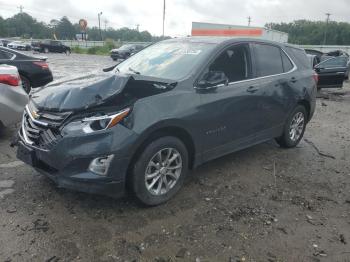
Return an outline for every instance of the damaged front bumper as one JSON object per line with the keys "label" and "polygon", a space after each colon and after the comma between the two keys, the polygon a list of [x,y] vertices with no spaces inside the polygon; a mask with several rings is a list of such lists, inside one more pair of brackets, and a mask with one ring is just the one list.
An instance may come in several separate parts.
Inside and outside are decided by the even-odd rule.
{"label": "damaged front bumper", "polygon": [[[89,134],[77,133],[65,135],[58,138],[48,146],[48,145],[43,146],[33,142],[28,135],[32,135],[26,131],[25,116],[21,128],[18,134],[17,145],[17,157],[24,162],[32,166],[39,172],[47,176],[55,182],[60,187],[88,193],[99,194],[115,197],[119,197],[124,195],[126,175],[131,156],[131,148],[137,139],[137,135],[129,129],[121,125],[116,126],[110,130],[101,131]],[[108,166],[108,170],[103,174],[93,173],[89,167],[96,158],[111,156],[112,154],[113,158]],[[43,137],[45,131],[41,130]]]}

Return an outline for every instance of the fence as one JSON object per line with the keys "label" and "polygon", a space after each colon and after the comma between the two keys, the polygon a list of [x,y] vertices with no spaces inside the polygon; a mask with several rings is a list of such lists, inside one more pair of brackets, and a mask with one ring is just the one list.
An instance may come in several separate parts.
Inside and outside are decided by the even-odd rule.
{"label": "fence", "polygon": [[[105,42],[103,41],[86,41],[68,40],[58,40],[60,41],[65,45],[70,46],[68,47],[73,47],[88,48],[98,46],[103,46]],[[151,44],[148,42],[127,42],[117,41],[113,41],[115,45],[116,46],[120,46],[124,44]]]}

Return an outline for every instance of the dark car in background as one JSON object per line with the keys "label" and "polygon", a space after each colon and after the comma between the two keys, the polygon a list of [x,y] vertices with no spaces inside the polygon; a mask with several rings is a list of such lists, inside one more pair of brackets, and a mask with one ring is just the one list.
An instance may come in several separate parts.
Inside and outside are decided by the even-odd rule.
{"label": "dark car in background", "polygon": [[349,79],[350,63],[349,54],[341,50],[336,50],[331,52],[325,53],[317,50],[305,49],[306,53],[307,53],[311,63],[312,63],[315,70],[319,76],[318,89],[327,88],[342,88],[344,80]]}
{"label": "dark car in background", "polygon": [[85,81],[80,77],[72,81],[50,84],[40,91],[33,93],[24,114],[22,127],[19,132],[17,157],[57,183],[59,187],[113,196],[121,196],[126,188],[130,189],[143,204],[158,205],[172,198],[181,188],[188,170],[218,157],[273,139],[286,148],[295,147],[302,138],[307,124],[313,116],[316,103],[316,77],[304,50],[289,45],[255,39],[209,38],[188,37],[162,41],[143,50],[119,64],[113,72],[86,77]]}
{"label": "dark car in background", "polygon": [[62,42],[55,40],[43,40],[45,41],[33,42],[32,44],[34,52],[35,51],[45,53],[51,52],[56,53],[64,53],[69,54],[71,53],[71,49],[70,47],[63,44],[62,43]]}
{"label": "dark car in background", "polygon": [[347,56],[339,56],[335,57],[329,57],[318,64],[314,67],[319,77],[318,85],[318,89],[325,88],[339,88],[343,87],[344,80],[349,78],[349,72],[350,68],[349,59]]}
{"label": "dark car in background", "polygon": [[11,42],[10,40],[4,39],[0,39],[0,46],[7,47],[7,44]]}
{"label": "dark car in background", "polygon": [[113,49],[110,52],[112,60],[125,59],[136,53],[140,51],[149,45],[150,44],[127,44],[120,47],[121,48]]}
{"label": "dark car in background", "polygon": [[16,66],[21,78],[23,87],[28,94],[30,92],[31,88],[35,88],[43,86],[47,84],[53,80],[53,76],[51,71],[45,58],[32,57],[10,49],[2,47],[0,47],[0,64],[4,64]]}

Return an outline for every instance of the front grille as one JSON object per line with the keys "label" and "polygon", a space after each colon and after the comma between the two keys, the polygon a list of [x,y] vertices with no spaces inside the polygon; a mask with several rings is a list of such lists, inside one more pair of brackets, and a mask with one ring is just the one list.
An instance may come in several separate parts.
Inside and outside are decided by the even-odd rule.
{"label": "front grille", "polygon": [[22,123],[21,134],[26,142],[36,147],[46,150],[48,150],[58,143],[58,142],[62,137],[60,133],[60,128],[63,122],[69,117],[70,113],[59,113],[43,112],[37,113],[37,118],[34,119],[32,115],[28,106],[24,112]]}

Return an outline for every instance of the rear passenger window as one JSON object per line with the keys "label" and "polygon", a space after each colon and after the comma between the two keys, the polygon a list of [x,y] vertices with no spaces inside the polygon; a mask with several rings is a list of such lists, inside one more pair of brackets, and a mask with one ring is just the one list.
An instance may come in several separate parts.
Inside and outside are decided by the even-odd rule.
{"label": "rear passenger window", "polygon": [[280,74],[284,72],[281,56],[280,48],[274,46],[263,44],[255,44],[255,52],[257,63],[257,72],[259,77]]}
{"label": "rear passenger window", "polygon": [[294,66],[287,55],[286,56],[285,52],[281,50],[282,60],[283,64],[284,72],[288,72],[292,70]]}
{"label": "rear passenger window", "polygon": [[320,63],[320,66],[327,68],[333,68],[342,67],[346,67],[348,58],[343,56],[341,57],[335,57]]}

